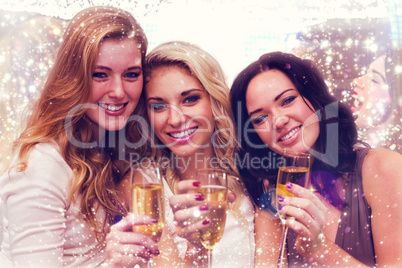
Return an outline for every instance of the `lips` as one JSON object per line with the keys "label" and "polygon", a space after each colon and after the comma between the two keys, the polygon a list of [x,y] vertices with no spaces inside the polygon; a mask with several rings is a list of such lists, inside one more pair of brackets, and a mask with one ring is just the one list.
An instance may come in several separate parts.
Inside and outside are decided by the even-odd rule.
{"label": "lips", "polygon": [[352,112],[355,113],[360,112],[358,111],[362,108],[364,100],[364,96],[360,95],[359,95],[358,91],[354,91],[352,97],[354,99],[353,101],[353,105],[351,107]]}
{"label": "lips", "polygon": [[189,137],[196,131],[198,127],[192,127],[194,128],[190,128],[183,130],[170,132],[166,134],[170,135],[169,136],[175,139],[184,139]]}
{"label": "lips", "polygon": [[293,129],[286,134],[282,135],[278,140],[280,142],[286,141],[290,139],[301,129],[301,125]]}
{"label": "lips", "polygon": [[98,106],[108,111],[113,112],[117,112],[123,109],[128,103],[118,104],[110,104],[102,103],[98,103]]}

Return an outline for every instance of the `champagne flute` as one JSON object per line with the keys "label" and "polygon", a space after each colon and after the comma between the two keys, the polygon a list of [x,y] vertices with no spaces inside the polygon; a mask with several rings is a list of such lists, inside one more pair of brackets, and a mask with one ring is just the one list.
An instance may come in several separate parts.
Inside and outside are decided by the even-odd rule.
{"label": "champagne flute", "polygon": [[223,234],[226,221],[227,199],[227,176],[226,172],[220,169],[201,169],[196,172],[196,180],[200,182],[200,187],[197,191],[205,196],[204,205],[208,205],[208,211],[200,216],[201,220],[209,219],[210,223],[205,229],[200,230],[200,241],[204,248],[207,249],[208,259],[208,267],[212,267],[212,250],[220,240]]}
{"label": "champagne flute", "polygon": [[[295,196],[289,192],[286,187],[286,184],[290,182],[291,183],[299,185],[303,187],[308,188],[310,184],[310,167],[311,155],[304,153],[300,153],[290,152],[285,150],[281,158],[281,165],[279,169],[277,180],[276,190],[276,194],[277,198],[281,196]],[[288,228],[285,224],[285,219],[286,215],[279,214],[282,224],[282,237],[280,247],[280,253],[278,267],[282,268],[284,259],[284,251],[285,247]]]}
{"label": "champagne flute", "polygon": [[[152,218],[157,223],[150,225],[134,225],[132,228],[134,232],[142,233],[148,236],[157,243],[160,240],[164,226],[165,218],[165,203],[162,179],[158,165],[151,161],[144,161],[132,166],[131,173],[131,193],[130,212],[136,215],[146,215]],[[148,267],[152,267],[152,260],[148,263]]]}

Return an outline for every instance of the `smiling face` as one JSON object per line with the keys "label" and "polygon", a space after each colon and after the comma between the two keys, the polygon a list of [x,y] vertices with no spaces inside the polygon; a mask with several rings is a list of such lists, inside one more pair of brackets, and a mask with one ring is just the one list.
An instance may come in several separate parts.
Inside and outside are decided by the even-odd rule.
{"label": "smiling face", "polygon": [[389,87],[386,81],[385,66],[385,55],[379,57],[371,63],[365,75],[364,75],[353,80],[355,92],[355,97],[356,99],[354,103],[353,112],[359,115],[355,122],[359,127],[363,127],[375,125],[381,123],[383,117],[386,113],[391,101],[389,91]]}
{"label": "smiling face", "polygon": [[109,131],[114,131],[122,129],[126,124],[128,119],[136,107],[141,94],[143,82],[141,54],[138,44],[133,38],[125,38],[120,40],[105,38],[99,46],[99,55],[97,59],[95,68],[92,74],[92,85],[91,104],[95,104],[86,110],[86,115],[99,127]]}
{"label": "smiling face", "polygon": [[162,143],[166,145],[175,155],[182,156],[190,156],[196,153],[204,153],[204,156],[212,156],[212,150],[211,139],[214,129],[214,123],[211,105],[209,95],[199,81],[184,68],[173,66],[162,66],[153,70],[150,77],[150,81],[146,84],[145,91],[148,116],[152,127],[156,135]]}
{"label": "smiling face", "polygon": [[[285,74],[278,70],[273,69],[261,73],[254,77],[249,83],[246,94],[246,102],[247,110],[254,128],[261,139],[270,149],[277,153],[282,154],[285,148],[297,152],[304,152],[313,147],[319,135],[319,127],[318,116],[308,107],[299,93],[291,81]],[[307,104],[312,107],[310,103],[306,100]]]}

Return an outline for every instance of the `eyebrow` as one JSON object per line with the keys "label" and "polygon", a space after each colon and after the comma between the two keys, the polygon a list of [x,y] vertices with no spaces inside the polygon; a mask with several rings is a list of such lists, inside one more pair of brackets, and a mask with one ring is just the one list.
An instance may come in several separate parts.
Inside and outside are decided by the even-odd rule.
{"label": "eyebrow", "polygon": [[[138,70],[142,70],[141,66],[134,66],[130,67],[126,69],[125,70],[125,71]],[[97,65],[96,64],[95,69],[99,69],[112,70],[111,68],[105,66]]]}
{"label": "eyebrow", "polygon": [[[289,91],[296,90],[292,88],[285,90],[279,94],[274,98],[274,102],[278,101],[281,97],[284,94]],[[250,113],[249,114],[250,117],[254,114],[262,111],[262,108],[259,108]]]}
{"label": "eyebrow", "polygon": [[[180,93],[180,96],[184,97],[195,91],[203,92],[204,91],[203,89],[199,89],[195,88],[196,89],[192,89],[186,90]],[[147,100],[145,101],[149,102],[150,100],[161,101],[164,99],[160,97],[155,96],[157,97],[151,97],[147,98]]]}
{"label": "eyebrow", "polygon": [[204,92],[204,91],[203,89],[199,89],[195,88],[196,89],[191,89],[184,91],[179,95],[184,96],[186,96],[191,93],[195,91],[197,91]]}
{"label": "eyebrow", "polygon": [[382,75],[383,74],[378,71],[374,69],[373,68],[372,72],[378,74],[380,76],[384,83],[386,83],[386,78]]}

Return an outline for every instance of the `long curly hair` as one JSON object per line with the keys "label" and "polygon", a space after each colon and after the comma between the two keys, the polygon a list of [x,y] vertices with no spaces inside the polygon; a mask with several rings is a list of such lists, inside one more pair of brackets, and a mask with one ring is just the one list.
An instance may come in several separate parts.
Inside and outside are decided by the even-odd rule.
{"label": "long curly hair", "polygon": [[[271,180],[271,184],[275,185],[275,181],[278,168],[274,163],[279,163],[279,156],[264,144],[251,124],[246,105],[246,91],[251,80],[259,74],[265,71],[275,69],[281,71],[289,78],[303,98],[311,103],[310,109],[318,114],[320,132],[313,149],[321,155],[315,158],[312,171],[325,170],[337,177],[351,171],[354,166],[356,155],[353,147],[357,141],[357,131],[352,112],[349,107],[339,101],[329,93],[328,87],[316,66],[309,60],[304,60],[292,54],[280,52],[271,52],[263,55],[257,60],[241,71],[235,79],[230,92],[230,101],[238,129],[239,137],[238,137],[241,149],[239,155],[240,162],[238,162],[239,171],[252,198],[257,205],[265,190],[264,179]],[[337,195],[330,180],[323,181],[325,187],[318,187],[311,178],[313,185],[322,190],[324,195],[330,195],[329,199],[336,206],[344,204]],[[263,166],[251,169],[244,160],[255,158],[269,157],[272,165],[268,167]],[[331,124],[337,126],[335,132],[330,128]]]}
{"label": "long curly hair", "polygon": [[[213,149],[220,166],[232,175],[228,181],[228,186],[239,197],[233,207],[237,207],[244,194],[244,186],[242,180],[239,176],[234,157],[238,147],[229,99],[229,89],[226,83],[224,74],[218,62],[209,54],[196,45],[180,41],[175,41],[162,44],[153,49],[147,56],[144,65],[144,85],[148,82],[153,70],[162,66],[177,66],[188,70],[190,74],[196,78],[205,89],[209,95],[214,121],[214,134],[211,138],[211,143],[214,144]],[[175,185],[179,180],[179,174],[177,169],[169,162],[173,160],[171,151],[165,146],[161,148],[162,144],[154,134],[155,138],[150,142],[154,143],[152,147],[154,158],[167,160],[162,164],[165,168],[165,175],[170,188],[174,191]]]}
{"label": "long curly hair", "polygon": [[[25,128],[19,138],[14,142],[13,151],[18,153],[17,171],[24,171],[28,164],[29,153],[36,144],[55,141],[58,145],[62,156],[72,170],[71,182],[71,189],[69,195],[69,202],[75,202],[77,195],[81,195],[80,208],[84,220],[95,230],[98,240],[103,241],[105,236],[110,218],[119,213],[120,208],[117,184],[128,167],[119,158],[118,146],[111,147],[105,146],[94,146],[93,124],[85,114],[85,104],[90,102],[92,83],[92,75],[98,55],[98,49],[101,42],[106,38],[120,39],[125,38],[134,38],[141,47],[142,62],[144,62],[148,44],[147,39],[141,27],[130,13],[121,9],[112,7],[91,7],[81,11],[72,18],[66,30],[53,67],[39,98],[35,105]],[[135,123],[131,122],[126,128],[117,133],[106,133],[106,140],[124,136],[129,140],[135,139],[132,133],[136,133]],[[99,206],[105,208],[107,217],[102,227],[96,219],[96,212]]]}

